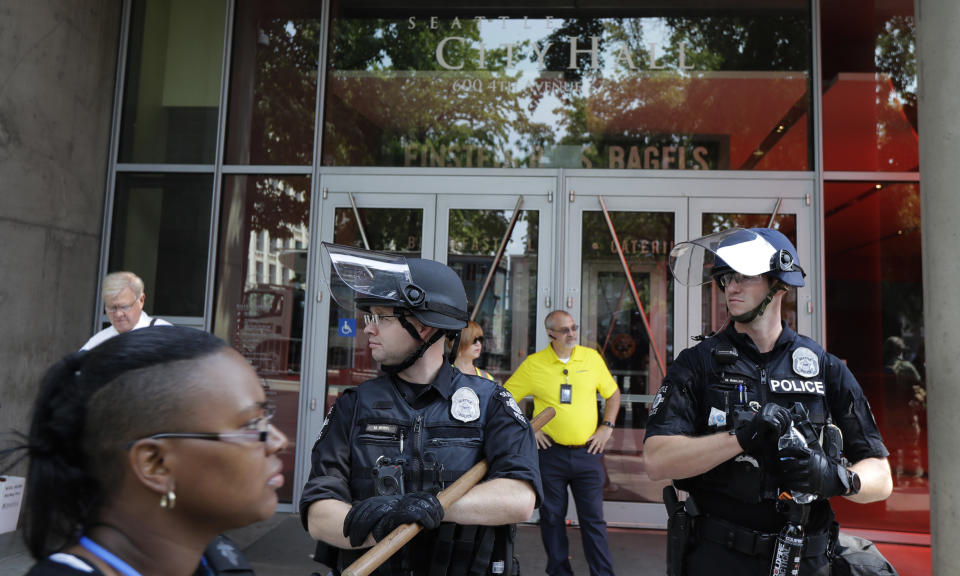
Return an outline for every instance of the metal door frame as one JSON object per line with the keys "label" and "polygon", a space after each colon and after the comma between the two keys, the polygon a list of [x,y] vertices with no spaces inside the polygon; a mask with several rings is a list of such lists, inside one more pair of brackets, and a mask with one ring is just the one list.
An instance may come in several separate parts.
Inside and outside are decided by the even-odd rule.
{"label": "metal door frame", "polygon": [[[817,235],[812,203],[816,182],[811,173],[745,174],[713,173],[708,176],[691,172],[651,177],[649,172],[628,171],[616,173],[581,170],[562,171],[561,181],[564,199],[557,241],[564,248],[560,256],[563,273],[558,276],[556,290],[562,305],[579,323],[582,307],[579,294],[581,283],[581,223],[583,211],[601,210],[598,196],[602,195],[610,211],[664,212],[671,211],[675,214],[675,243],[698,236],[703,212],[770,213],[780,199],[779,213],[797,213],[797,247],[801,262],[810,275],[804,288],[798,291],[798,324],[801,332],[816,337],[819,333],[821,312],[814,307],[812,295],[818,293],[819,259],[814,251]],[[689,337],[700,332],[700,290],[687,288],[674,283],[674,355],[693,344]],[[665,529],[667,516],[663,504],[604,501],[604,513],[609,525]],[[575,506],[570,505],[568,519],[576,523]]]}
{"label": "metal door frame", "polygon": [[[541,210],[540,220],[538,278],[537,319],[540,323],[547,313],[545,306],[552,298],[554,225],[556,210],[554,200],[557,178],[554,170],[532,170],[523,172],[446,170],[429,172],[342,168],[324,171],[317,184],[320,193],[316,194],[311,213],[311,239],[308,277],[307,320],[305,324],[304,376],[300,405],[293,501],[298,501],[308,475],[311,461],[310,452],[322,426],[326,413],[324,408],[327,391],[326,364],[326,342],[330,311],[320,273],[320,242],[333,240],[335,209],[351,207],[350,193],[360,211],[365,208],[419,208],[423,210],[423,227],[421,231],[421,257],[446,262],[449,209],[475,208],[513,210],[520,194],[525,198],[521,208]],[[537,348],[545,346],[545,336],[538,332]]]}
{"label": "metal door frame", "polygon": [[[651,176],[650,171],[599,172],[594,170],[492,170],[450,169],[417,170],[339,168],[322,170],[312,210],[309,285],[314,297],[308,299],[304,367],[305,381],[301,403],[294,501],[298,500],[310,467],[310,451],[325,416],[323,405],[326,394],[326,355],[312,343],[324,344],[330,315],[319,280],[319,242],[333,239],[333,209],[350,207],[348,192],[353,193],[358,208],[423,208],[422,257],[446,261],[449,209],[513,209],[519,196],[525,197],[521,209],[540,210],[537,317],[539,324],[550,310],[562,307],[579,320],[582,307],[579,291],[581,284],[581,218],[584,210],[601,210],[598,197],[602,195],[611,211],[667,211],[675,213],[675,242],[686,240],[699,229],[701,213],[717,211],[769,212],[780,197],[783,201],[780,211],[797,213],[798,249],[802,263],[811,275],[798,297],[798,322],[802,331],[817,336],[822,313],[812,306],[812,294],[819,294],[819,261],[813,250],[817,240],[812,204],[816,182],[810,173],[742,174],[716,173],[706,174],[688,173]],[[657,528],[666,527],[666,514],[661,503],[610,502],[604,504],[605,519],[612,525]],[[689,336],[699,332],[699,292],[674,285],[674,355],[690,344]],[[547,345],[545,332],[537,330],[537,350]],[[571,506],[571,519],[575,521],[575,507]]]}

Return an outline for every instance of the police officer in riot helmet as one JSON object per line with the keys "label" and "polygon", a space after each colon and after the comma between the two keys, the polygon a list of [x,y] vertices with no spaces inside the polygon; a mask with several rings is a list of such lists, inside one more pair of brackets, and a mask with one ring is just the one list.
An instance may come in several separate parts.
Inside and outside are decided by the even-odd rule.
{"label": "police officer in riot helmet", "polygon": [[[811,494],[816,498],[802,509],[805,532],[800,575],[828,574],[836,531],[829,499],[840,495],[860,504],[886,499],[893,488],[887,453],[861,387],[843,362],[806,337],[797,334],[780,319],[783,297],[790,288],[804,286],[804,275],[794,247],[784,235],[770,228],[733,229],[678,244],[671,253],[671,270],[682,284],[718,283],[732,322],[695,346],[681,352],[667,374],[651,406],[644,447],[646,470],[651,479],[671,479],[691,496],[685,507],[691,521],[673,523],[686,529],[682,539],[669,532],[668,565],[673,574],[769,574],[776,538],[787,521],[785,510],[800,506],[779,501],[788,495]],[[805,446],[781,449],[780,439],[796,428],[803,431]],[[665,501],[676,502],[673,492],[665,492]]]}
{"label": "police officer in riot helmet", "polygon": [[[509,393],[490,379],[461,373],[444,356],[444,337],[456,338],[468,319],[465,289],[455,272],[441,263],[326,244],[322,248],[335,274],[330,293],[345,308],[344,293],[354,294],[356,307],[362,310],[371,355],[385,374],[344,391],[329,411],[312,452],[312,469],[299,505],[304,526],[319,543],[316,558],[338,573],[399,525],[417,522],[425,530],[380,568],[377,574],[511,574],[515,571],[512,547],[516,523],[528,519],[541,496],[535,437],[529,424]],[[487,476],[445,511],[435,495],[483,458],[489,465]]]}

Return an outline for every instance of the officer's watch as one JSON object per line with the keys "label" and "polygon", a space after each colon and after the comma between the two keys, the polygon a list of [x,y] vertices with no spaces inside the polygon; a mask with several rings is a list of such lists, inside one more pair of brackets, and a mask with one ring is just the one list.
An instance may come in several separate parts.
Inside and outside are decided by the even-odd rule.
{"label": "officer's watch", "polygon": [[610,427],[608,428],[614,429],[614,423],[610,421],[603,421],[602,425],[605,426]]}
{"label": "officer's watch", "polygon": [[861,488],[861,481],[857,473],[845,467],[841,467],[839,471],[841,481],[845,489],[843,496],[852,496],[858,494]]}

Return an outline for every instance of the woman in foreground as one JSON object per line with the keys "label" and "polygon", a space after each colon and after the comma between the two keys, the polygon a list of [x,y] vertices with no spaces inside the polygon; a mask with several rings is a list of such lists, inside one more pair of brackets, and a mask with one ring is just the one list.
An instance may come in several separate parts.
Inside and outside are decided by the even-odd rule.
{"label": "woman in foreground", "polygon": [[[27,576],[52,576],[86,574],[108,576],[217,574],[216,566],[203,551],[221,532],[269,518],[277,506],[276,490],[284,483],[278,452],[286,446],[286,437],[269,423],[273,412],[257,376],[243,357],[218,338],[197,329],[162,326],[135,330],[119,335],[88,352],[69,355],[48,369],[35,403],[30,432],[25,445],[4,452],[5,461],[24,448],[29,458],[23,533],[29,552],[38,560]],[[237,555],[226,550],[227,560]]]}

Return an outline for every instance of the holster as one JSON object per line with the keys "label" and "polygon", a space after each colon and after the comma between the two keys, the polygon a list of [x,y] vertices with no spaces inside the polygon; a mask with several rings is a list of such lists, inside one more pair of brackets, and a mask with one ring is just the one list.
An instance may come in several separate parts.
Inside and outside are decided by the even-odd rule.
{"label": "holster", "polygon": [[666,576],[683,576],[685,572],[685,557],[693,537],[693,518],[698,514],[691,498],[684,502],[680,502],[676,490],[672,485],[664,486],[663,498],[668,514],[667,531]]}

